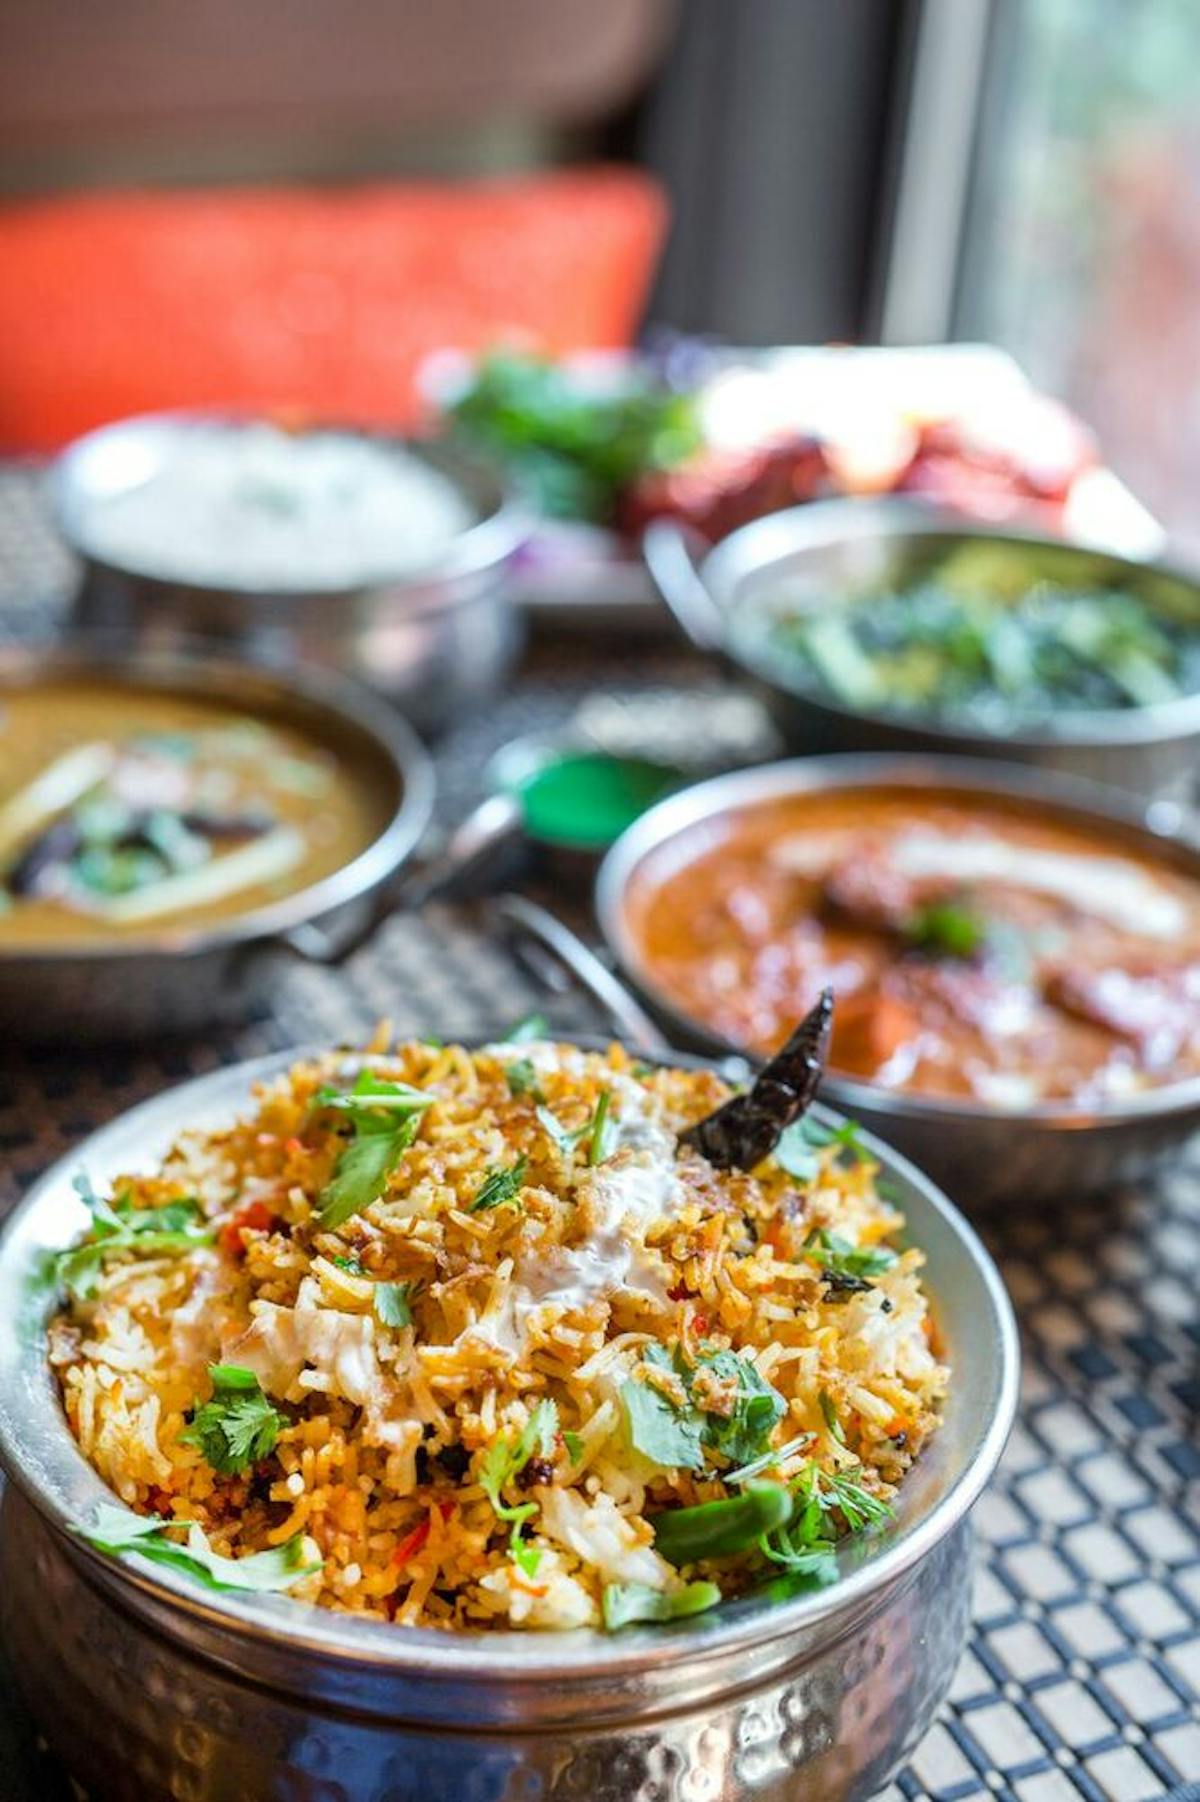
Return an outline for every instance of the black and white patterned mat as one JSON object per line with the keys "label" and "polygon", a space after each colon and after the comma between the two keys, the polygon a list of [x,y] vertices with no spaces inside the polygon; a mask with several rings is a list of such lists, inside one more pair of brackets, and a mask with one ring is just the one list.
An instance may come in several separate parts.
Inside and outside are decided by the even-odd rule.
{"label": "black and white patterned mat", "polygon": [[[999,1477],[976,1511],[980,1545],[973,1639],[941,1719],[887,1796],[960,1802],[990,1794],[1023,1802],[1127,1802],[1188,1793],[1200,1770],[1200,1150],[1155,1186],[1048,1214],[999,1217],[983,1223],[1021,1316],[1026,1356],[1022,1412]],[[599,1025],[580,997],[548,997],[482,930],[474,912],[447,908],[391,923],[341,978],[295,968],[282,977],[268,1012],[235,1034],[96,1057],[0,1048],[0,1213],[43,1167],[95,1127],[145,1095],[215,1065],[306,1039],[355,1039],[386,1014],[400,1033],[420,1028],[446,1035],[484,1031],[541,1007],[564,1032]],[[453,821],[478,797],[485,758],[512,735],[565,722],[591,685],[635,697],[651,685],[679,692],[711,677],[666,644],[590,645],[583,674],[577,648],[539,648],[504,698],[448,736],[437,750],[442,818]],[[37,639],[50,628],[72,573],[49,531],[37,475],[0,470],[0,639]],[[0,1718],[0,1796],[7,1802],[55,1802],[68,1791],[36,1751],[33,1732],[10,1686]]]}

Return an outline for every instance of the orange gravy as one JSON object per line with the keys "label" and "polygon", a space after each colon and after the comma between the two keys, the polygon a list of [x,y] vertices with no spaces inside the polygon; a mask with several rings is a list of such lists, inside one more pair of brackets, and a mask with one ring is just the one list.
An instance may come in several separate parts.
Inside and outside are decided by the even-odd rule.
{"label": "orange gravy", "polygon": [[1167,860],[1148,858],[1114,827],[1109,834],[991,797],[878,789],[773,799],[688,829],[648,856],[635,872],[627,906],[642,972],[673,1006],[748,1048],[767,1052],[781,1042],[828,982],[837,998],[831,1065],[837,1072],[902,1090],[1020,1109],[1050,1101],[1093,1106],[1200,1072],[1200,883]]}

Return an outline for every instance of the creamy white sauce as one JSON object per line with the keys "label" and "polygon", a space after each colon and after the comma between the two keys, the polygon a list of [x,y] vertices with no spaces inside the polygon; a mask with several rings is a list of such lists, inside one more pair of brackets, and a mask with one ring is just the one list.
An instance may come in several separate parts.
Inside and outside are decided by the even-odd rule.
{"label": "creamy white sauce", "polygon": [[1046,851],[983,834],[953,837],[924,830],[897,836],[892,847],[892,858],[899,871],[916,878],[945,877],[968,882],[997,881],[1051,895],[1086,913],[1130,932],[1169,939],[1185,927],[1188,913],[1181,901],[1137,866],[1120,858]]}
{"label": "creamy white sauce", "polygon": [[[1183,902],[1141,868],[1121,858],[1042,850],[981,832],[952,836],[924,828],[897,834],[888,843],[889,860],[899,872],[915,879],[942,878],[966,883],[994,881],[1053,896],[1085,914],[1134,933],[1166,940],[1184,929],[1188,915]],[[839,858],[852,850],[857,838],[853,832],[839,831],[820,834],[798,834],[784,838],[771,847],[772,862],[816,880]]]}

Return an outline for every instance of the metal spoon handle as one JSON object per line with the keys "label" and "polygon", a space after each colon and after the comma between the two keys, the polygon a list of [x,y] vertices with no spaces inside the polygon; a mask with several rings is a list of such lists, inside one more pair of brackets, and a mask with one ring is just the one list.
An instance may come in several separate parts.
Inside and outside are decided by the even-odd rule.
{"label": "metal spoon handle", "polygon": [[516,894],[505,894],[492,902],[492,911],[511,941],[530,940],[550,955],[599,1006],[617,1034],[627,1046],[659,1057],[672,1051],[668,1040],[636,999],[571,929],[540,905]]}
{"label": "metal spoon handle", "polygon": [[488,797],[463,819],[440,852],[412,873],[406,872],[377,894],[367,914],[341,936],[306,924],[284,935],[279,942],[306,961],[332,967],[341,966],[370,940],[385,920],[394,913],[416,911],[433,900],[452,893],[474,878],[519,837],[522,830],[521,808],[514,797],[499,794]]}

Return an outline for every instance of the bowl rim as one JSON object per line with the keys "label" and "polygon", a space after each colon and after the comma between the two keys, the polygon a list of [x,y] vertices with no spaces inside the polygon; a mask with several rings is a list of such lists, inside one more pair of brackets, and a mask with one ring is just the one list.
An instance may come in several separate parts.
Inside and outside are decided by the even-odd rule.
{"label": "bowl rim", "polygon": [[33,963],[84,964],[150,954],[182,958],[272,939],[370,893],[398,869],[415,848],[428,827],[435,800],[434,762],[406,719],[351,677],[311,666],[285,668],[265,658],[230,654],[229,649],[199,638],[173,640],[170,650],[131,647],[118,633],[75,631],[47,645],[0,648],[0,704],[8,690],[82,675],[118,686],[194,690],[200,695],[236,706],[239,695],[269,694],[284,715],[298,707],[310,709],[366,741],[389,766],[401,791],[390,818],[359,853],[328,875],[272,903],[212,924],[119,934],[63,944],[47,941],[0,947],[0,969]]}
{"label": "bowl rim", "polygon": [[[108,446],[131,437],[168,438],[173,430],[212,426],[233,429],[275,424],[266,410],[221,406],[167,408],[130,414],[91,429],[69,442],[54,460],[50,474],[51,503],[58,529],[72,551],[96,568],[160,588],[212,597],[232,597],[250,603],[301,603],[307,600],[329,600],[378,589],[417,591],[434,578],[473,576],[508,558],[528,534],[528,520],[515,491],[492,460],[447,440],[410,434],[392,428],[321,417],[306,421],[294,435],[321,434],[355,439],[406,452],[443,476],[471,505],[475,518],[453,537],[446,552],[391,575],[376,569],[348,581],[295,587],[260,582],[212,583],[163,572],[132,561],[116,561],[91,548],[85,515],[94,495],[86,474],[88,462]],[[472,491],[473,484],[482,484],[487,491],[481,507]]]}
{"label": "bowl rim", "polygon": [[949,537],[975,542],[999,541],[1053,557],[1072,554],[1091,557],[1125,572],[1134,587],[1149,576],[1176,582],[1195,591],[1200,614],[1200,582],[1195,574],[1160,559],[1137,560],[1096,545],[1036,532],[1023,525],[981,522],[919,497],[895,495],[883,497],[833,497],[778,511],[745,524],[717,543],[703,558],[698,575],[722,616],[722,651],[734,664],[788,699],[846,722],[865,722],[889,731],[944,741],[949,752],[975,745],[1001,757],[1005,746],[1025,752],[1149,745],[1200,734],[1200,687],[1172,700],[1118,709],[1063,709],[1039,727],[1019,724],[1011,731],[967,727],[933,714],[907,714],[884,708],[854,708],[814,684],[810,687],[781,679],[779,664],[765,653],[757,658],[729,630],[735,594],[749,581],[758,581],[775,565],[795,555],[878,537],[910,538]]}
{"label": "bowl rim", "polygon": [[[968,1268],[977,1286],[970,1338],[949,1349],[959,1370],[977,1359],[991,1406],[961,1422],[965,1444],[956,1475],[913,1522],[829,1587],[778,1601],[746,1596],[694,1621],[608,1634],[593,1628],[541,1633],[499,1629],[461,1635],[358,1618],[274,1595],[251,1598],[202,1590],[183,1575],[133,1556],[111,1557],[90,1546],[75,1529],[95,1503],[119,1500],[86,1460],[66,1422],[46,1355],[45,1326],[55,1302],[40,1272],[51,1243],[40,1217],[69,1207],[74,1220],[83,1204],[70,1192],[71,1178],[87,1160],[117,1162],[130,1134],[144,1133],[155,1155],[178,1133],[180,1104],[210,1104],[203,1122],[227,1120],[249,1101],[251,1086],[329,1048],[300,1046],[219,1069],[162,1091],[97,1130],[40,1176],[0,1229],[0,1461],[18,1489],[92,1573],[129,1599],[138,1594],[161,1624],[163,1606],[245,1644],[286,1642],[291,1649],[343,1668],[368,1668],[389,1677],[531,1685],[665,1669],[688,1655],[707,1660],[851,1617],[888,1592],[963,1521],[994,1472],[1011,1430],[1018,1400],[1020,1349],[1014,1310],[999,1272],[975,1231],[938,1187],[910,1162],[868,1134],[863,1140],[903,1192],[902,1207],[915,1207],[930,1223],[913,1237],[927,1246],[932,1226]],[[713,1060],[674,1052],[654,1061],[680,1067],[710,1068]],[[600,1049],[612,1041],[580,1034],[559,1042]],[[937,1435],[915,1468],[935,1473]],[[462,1042],[479,1047],[498,1040],[473,1033]],[[816,1115],[834,1125],[841,1116],[819,1106]],[[343,1053],[353,1065],[363,1054]]]}
{"label": "bowl rim", "polygon": [[[710,777],[654,804],[611,846],[597,873],[594,901],[600,932],[619,965],[655,1010],[679,1032],[718,1051],[745,1055],[745,1050],[678,1006],[647,971],[625,904],[639,865],[660,846],[713,818],[786,796],[875,788],[964,791],[1010,800],[1034,800],[1093,828],[1113,825],[1143,841],[1147,853],[1166,847],[1200,878],[1200,831],[1187,828],[1185,811],[1173,801],[1144,801],[1084,777],[937,753],[851,752],[789,759]],[[970,1123],[1006,1121],[1057,1132],[1106,1130],[1200,1110],[1200,1074],[1123,1099],[1118,1106],[1087,1108],[1049,1102],[1022,1109],[1007,1109],[956,1097],[915,1094],[843,1075],[831,1068],[821,1088],[840,1108],[865,1108],[900,1119]]]}

